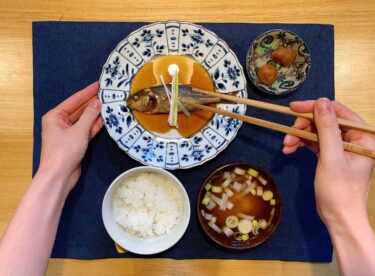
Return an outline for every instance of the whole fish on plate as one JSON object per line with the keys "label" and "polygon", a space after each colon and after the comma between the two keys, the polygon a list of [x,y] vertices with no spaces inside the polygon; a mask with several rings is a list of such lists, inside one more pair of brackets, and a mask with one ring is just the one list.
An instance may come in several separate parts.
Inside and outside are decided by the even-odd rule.
{"label": "whole fish on plate", "polygon": [[[130,96],[126,101],[127,106],[132,109],[148,114],[169,113],[170,111],[170,102],[165,90],[164,86],[156,86],[151,88],[145,89]],[[179,100],[188,111],[197,110],[193,107],[183,102],[194,102],[200,104],[206,104],[217,103],[221,102],[220,98],[205,95],[193,91],[193,87],[184,85],[179,85]],[[167,84],[168,89],[171,90],[171,85]],[[178,111],[181,112],[181,108],[179,107]]]}

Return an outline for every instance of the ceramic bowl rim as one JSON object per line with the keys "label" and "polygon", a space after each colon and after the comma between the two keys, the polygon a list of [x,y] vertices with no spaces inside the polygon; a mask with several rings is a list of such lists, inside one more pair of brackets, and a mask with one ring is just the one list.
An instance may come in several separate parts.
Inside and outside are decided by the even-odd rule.
{"label": "ceramic bowl rim", "polygon": [[[190,201],[186,190],[180,180],[171,173],[161,168],[146,166],[139,166],[125,171],[115,178],[108,187],[102,201],[102,219],[106,231],[113,241],[130,252],[142,255],[149,255],[159,253],[168,249],[176,244],[180,240],[187,230],[190,220],[191,214]],[[141,172],[153,172],[158,173],[172,180],[174,184],[180,193],[183,206],[183,210],[179,223],[181,225],[179,229],[175,228],[179,225],[175,225],[169,234],[155,239],[149,240],[133,237],[127,234],[122,230],[118,232],[119,227],[114,220],[112,210],[108,210],[112,205],[112,200],[113,194],[122,180]],[[127,240],[143,242],[145,243],[145,248],[134,248],[123,242]],[[167,241],[158,248],[152,248],[152,243],[161,242],[170,236],[169,242]],[[150,245],[150,248],[146,247]]]}
{"label": "ceramic bowl rim", "polygon": [[[252,84],[256,87],[263,92],[268,94],[271,95],[275,95],[280,96],[289,94],[295,91],[300,88],[307,78],[311,65],[311,56],[310,51],[305,42],[300,36],[293,32],[285,29],[281,29],[277,28],[276,29],[272,29],[262,33],[255,38],[250,45],[247,52],[246,57],[245,64],[246,68],[246,72]],[[250,73],[250,71],[252,71],[249,66],[249,62],[248,62],[252,52],[254,45],[259,39],[261,37],[268,34],[273,32],[277,32],[278,31],[284,31],[293,35],[299,38],[304,45],[308,53],[309,61],[308,59],[307,65],[308,65],[305,70],[305,77],[292,89],[286,92],[278,94],[271,91],[260,85],[255,83],[254,79]]]}
{"label": "ceramic bowl rim", "polygon": [[[197,198],[196,211],[200,227],[206,236],[215,243],[225,248],[234,250],[239,251],[246,250],[257,246],[265,242],[274,234],[280,223],[283,211],[283,203],[281,191],[278,185],[272,176],[264,169],[249,162],[245,161],[240,161],[236,162],[232,162],[226,163],[216,168],[209,173],[205,178],[199,190]],[[278,209],[279,214],[277,217],[278,219],[272,224],[273,226],[272,231],[264,239],[246,246],[241,247],[229,246],[214,237],[214,236],[207,232],[203,225],[205,221],[203,220],[200,208],[200,200],[202,193],[205,189],[204,187],[207,181],[217,172],[227,167],[235,166],[238,165],[244,165],[255,169],[259,171],[266,174],[269,179],[273,182],[277,190],[277,194],[279,195],[279,202],[280,200],[279,208],[275,209],[275,213]]]}

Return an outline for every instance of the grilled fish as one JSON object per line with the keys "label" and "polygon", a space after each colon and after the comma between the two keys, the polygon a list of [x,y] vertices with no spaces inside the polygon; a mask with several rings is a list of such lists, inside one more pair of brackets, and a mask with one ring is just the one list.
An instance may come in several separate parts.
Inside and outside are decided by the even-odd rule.
{"label": "grilled fish", "polygon": [[[136,93],[132,95],[126,100],[127,106],[134,110],[136,110],[148,114],[169,113],[170,109],[170,102],[163,86],[156,86],[151,88],[145,89]],[[187,110],[192,111],[197,109],[191,106],[184,102],[194,102],[200,104],[205,104],[218,103],[222,100],[219,98],[197,93],[193,91],[191,86],[181,85],[179,87],[179,100]],[[168,89],[171,91],[171,85],[167,84]],[[181,112],[180,107],[177,111]]]}

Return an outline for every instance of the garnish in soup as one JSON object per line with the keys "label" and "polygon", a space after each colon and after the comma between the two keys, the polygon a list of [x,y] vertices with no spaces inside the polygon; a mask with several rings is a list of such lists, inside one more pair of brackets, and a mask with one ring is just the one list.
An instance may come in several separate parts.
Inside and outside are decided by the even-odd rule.
{"label": "garnish in soup", "polygon": [[238,166],[219,171],[210,178],[208,183],[204,187],[205,193],[201,201],[201,215],[204,219],[209,227],[222,237],[239,242],[244,242],[255,237],[262,231],[266,229],[271,223],[275,213],[275,207],[277,200],[274,196],[274,192],[268,183],[265,176],[262,176],[256,169],[243,165]]}

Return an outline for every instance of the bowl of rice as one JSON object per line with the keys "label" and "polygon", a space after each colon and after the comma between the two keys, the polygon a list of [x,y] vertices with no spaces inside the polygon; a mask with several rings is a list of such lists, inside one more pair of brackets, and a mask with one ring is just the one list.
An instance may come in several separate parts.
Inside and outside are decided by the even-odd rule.
{"label": "bowl of rice", "polygon": [[103,200],[102,209],[102,216],[105,228],[111,238],[119,245],[128,251],[138,254],[145,255],[155,254],[166,250],[178,242],[185,232],[187,228],[190,218],[190,203],[186,191],[180,181],[172,174],[160,168],[142,166],[131,169],[118,176],[112,183],[107,190]]}

